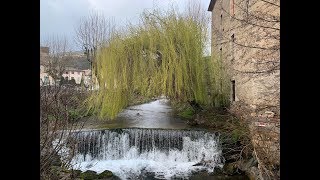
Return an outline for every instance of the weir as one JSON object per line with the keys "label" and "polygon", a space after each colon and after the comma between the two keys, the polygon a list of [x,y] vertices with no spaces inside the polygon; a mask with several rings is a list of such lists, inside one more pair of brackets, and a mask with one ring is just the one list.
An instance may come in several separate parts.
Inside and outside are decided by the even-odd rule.
{"label": "weir", "polygon": [[185,178],[197,171],[205,170],[212,172],[216,166],[222,167],[223,163],[223,159],[219,142],[219,134],[200,130],[155,129],[137,128],[124,128],[126,129],[95,130],[76,132],[76,138],[77,144],[76,155],[73,162],[78,169],[83,170],[93,170],[99,173],[105,170],[109,170],[122,179],[132,178],[136,178],[145,172],[149,173],[153,173],[155,178],[162,179],[169,179],[173,177]]}

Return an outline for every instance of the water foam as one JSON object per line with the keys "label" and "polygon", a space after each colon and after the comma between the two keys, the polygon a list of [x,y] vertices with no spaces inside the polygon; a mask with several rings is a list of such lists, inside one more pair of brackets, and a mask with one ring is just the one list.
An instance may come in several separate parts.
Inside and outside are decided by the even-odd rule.
{"label": "water foam", "polygon": [[[222,160],[221,151],[219,147],[219,138],[216,134],[203,131],[171,130],[153,129],[137,129],[134,128],[130,129],[106,130],[81,132],[77,134],[78,145],[77,154],[73,161],[75,168],[83,171],[92,170],[99,173],[105,170],[109,170],[122,179],[132,178],[134,179],[145,172],[154,173],[155,177],[161,179],[169,179],[173,177],[180,177],[187,178],[192,172],[202,170],[213,171],[215,167],[223,165]],[[192,166],[200,162],[206,162],[199,166]]]}

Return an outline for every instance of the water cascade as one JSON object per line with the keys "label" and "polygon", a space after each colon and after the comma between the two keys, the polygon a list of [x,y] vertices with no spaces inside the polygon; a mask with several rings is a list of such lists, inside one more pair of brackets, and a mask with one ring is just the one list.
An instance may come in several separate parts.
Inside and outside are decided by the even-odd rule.
{"label": "water cascade", "polygon": [[219,134],[197,130],[191,130],[150,129],[130,128],[125,129],[99,130],[76,132],[76,138],[78,145],[76,151],[76,155],[73,161],[75,168],[79,169],[83,171],[88,170],[93,170],[99,173],[105,170],[109,170],[122,179],[135,179],[140,175],[145,173],[153,173],[154,177],[160,179],[169,179],[175,177],[186,178],[196,171],[205,170],[212,172],[216,166],[223,166],[223,160],[219,143]]}

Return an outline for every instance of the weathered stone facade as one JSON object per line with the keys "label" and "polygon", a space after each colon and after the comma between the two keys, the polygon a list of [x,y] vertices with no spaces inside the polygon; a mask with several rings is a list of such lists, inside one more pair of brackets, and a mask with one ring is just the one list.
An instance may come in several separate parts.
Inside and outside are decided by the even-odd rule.
{"label": "weathered stone facade", "polygon": [[[267,163],[280,164],[279,160],[280,152],[279,142],[280,114],[280,0],[211,0],[208,10],[212,12],[212,42],[211,53],[214,61],[220,61],[223,70],[227,80],[223,82],[230,91],[231,110],[235,112],[243,115],[242,117],[250,122],[251,133],[253,134],[252,139],[258,159],[261,161],[261,171],[263,162]],[[263,177],[267,180],[269,176],[276,180],[279,176],[270,171]]]}
{"label": "weathered stone facade", "polygon": [[[226,71],[230,79],[230,87],[232,87],[232,81],[234,81],[235,87],[235,98],[230,97],[231,102],[243,101],[254,109],[263,108],[267,106],[271,107],[275,107],[279,106],[280,80],[280,20],[275,18],[280,18],[280,7],[259,0],[211,0],[212,19],[212,54],[218,55],[217,60],[221,60]],[[269,0],[274,3],[279,5],[279,0]],[[274,112],[278,114],[280,112]]]}

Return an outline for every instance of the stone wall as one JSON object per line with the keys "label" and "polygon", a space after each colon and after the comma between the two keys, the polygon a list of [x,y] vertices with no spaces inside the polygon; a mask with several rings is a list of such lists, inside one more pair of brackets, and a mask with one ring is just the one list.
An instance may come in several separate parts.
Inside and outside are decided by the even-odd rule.
{"label": "stone wall", "polygon": [[[279,98],[280,88],[280,23],[276,17],[279,17],[279,7],[264,2],[260,0],[216,0],[212,12],[212,52],[215,56],[216,60],[221,60],[223,68],[226,70],[229,79],[228,84],[234,79],[235,83],[235,103],[240,100],[257,108],[267,106],[275,107],[280,105],[280,100]],[[276,4],[279,4],[279,0],[270,0]],[[232,102],[233,100],[230,96]]]}
{"label": "stone wall", "polygon": [[[258,0],[211,0],[208,10],[212,12],[212,43],[211,52],[214,61],[220,61],[227,80],[223,82],[230,90],[231,111],[247,121],[249,121],[252,137],[252,141],[260,166],[261,176],[267,179],[277,179],[279,171],[278,168],[280,156],[280,96],[280,0],[270,0],[266,1]],[[232,81],[234,81],[235,87],[233,92]],[[234,92],[235,97],[231,96]]]}

